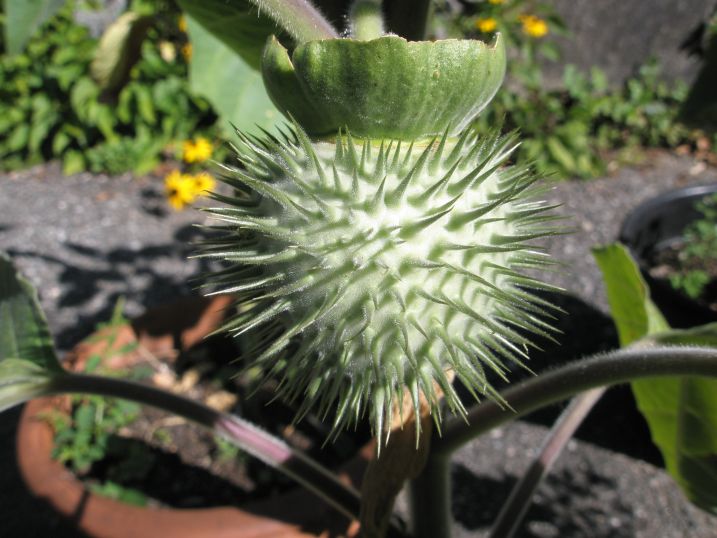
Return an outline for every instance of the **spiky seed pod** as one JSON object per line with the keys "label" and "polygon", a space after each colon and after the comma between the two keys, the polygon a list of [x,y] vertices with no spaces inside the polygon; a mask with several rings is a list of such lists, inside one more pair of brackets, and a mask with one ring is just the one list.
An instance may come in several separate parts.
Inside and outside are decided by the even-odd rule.
{"label": "spiky seed pod", "polygon": [[499,397],[487,380],[487,368],[504,377],[510,361],[521,364],[526,355],[527,333],[549,336],[552,327],[544,321],[545,305],[529,290],[551,288],[520,271],[550,264],[548,257],[530,244],[532,240],[555,232],[545,203],[534,198],[534,176],[527,167],[505,165],[517,144],[514,136],[478,136],[468,129],[457,140],[444,136],[421,143],[355,140],[345,133],[332,142],[311,142],[299,126],[278,137],[250,138],[239,133],[238,168],[226,167],[223,180],[240,193],[234,197],[214,196],[226,206],[209,210],[226,225],[223,236],[208,244],[204,256],[223,258],[233,265],[213,278],[221,292],[231,292],[250,303],[225,328],[235,335],[245,335],[252,364],[280,380],[280,396],[300,402],[299,417],[314,407],[324,416],[335,409],[334,429],[356,421],[368,410],[375,435],[383,436],[392,418],[393,405],[409,389],[416,411],[423,392],[435,417],[440,417],[438,386],[452,412],[466,412],[450,382],[448,372],[453,372],[476,396]]}

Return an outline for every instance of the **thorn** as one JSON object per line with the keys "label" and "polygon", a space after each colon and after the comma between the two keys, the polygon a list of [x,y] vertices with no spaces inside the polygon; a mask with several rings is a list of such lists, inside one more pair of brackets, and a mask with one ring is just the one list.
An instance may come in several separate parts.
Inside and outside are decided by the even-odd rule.
{"label": "thorn", "polygon": [[450,179],[460,163],[458,160],[446,173],[446,174],[425,191],[421,194],[412,199],[416,205],[420,203],[425,203],[442,188],[443,188]]}
{"label": "thorn", "polygon": [[446,160],[447,165],[451,166],[462,159],[460,157],[463,150],[463,147],[469,135],[471,130],[470,128],[466,128],[461,134],[456,144]]}
{"label": "thorn", "polygon": [[[387,162],[385,147],[385,140],[382,139],[381,142],[375,168],[372,175],[372,181],[377,181],[381,177],[387,175],[386,166],[386,160]],[[390,152],[390,145],[388,150]]]}
{"label": "thorn", "polygon": [[436,210],[434,213],[420,219],[402,227],[398,235],[403,239],[407,239],[413,236],[432,224],[447,214],[451,212],[456,201],[456,197]]}
{"label": "thorn", "polygon": [[395,189],[387,196],[386,201],[387,205],[396,205],[401,202],[402,199],[410,182],[414,176],[421,174],[431,152],[432,145],[435,141],[435,137],[432,142],[425,149],[413,167]]}
{"label": "thorn", "polygon": [[366,166],[367,160],[370,160],[370,144],[369,139],[364,139],[363,142],[361,156],[361,161],[359,170],[362,175],[367,175],[366,170]]}
{"label": "thorn", "polygon": [[401,145],[402,143],[400,139],[397,143],[394,153],[393,159],[391,163],[389,168],[391,173],[392,172],[397,172],[398,162],[401,151]]}
{"label": "thorn", "polygon": [[345,156],[343,145],[342,129],[339,127],[339,131],[336,137],[335,142],[335,149],[334,162],[333,166],[335,167],[335,163],[343,163]]}
{"label": "thorn", "polygon": [[334,187],[337,193],[340,194],[344,194],[343,186],[342,186],[340,178],[338,171],[336,167],[335,161],[332,165],[333,177]]}
{"label": "thorn", "polygon": [[370,203],[372,209],[376,210],[385,202],[384,197],[384,189],[387,176],[385,176],[381,182],[378,188],[375,193],[373,198]]}
{"label": "thorn", "polygon": [[488,156],[467,174],[456,182],[449,185],[446,191],[452,196],[479,185],[489,177],[501,167],[503,163],[499,162],[485,169],[491,161],[491,157]]}
{"label": "thorn", "polygon": [[398,172],[401,175],[405,174],[407,169],[410,165],[410,159],[411,159],[414,146],[414,141],[411,142],[408,149],[403,159],[403,161]]}
{"label": "thorn", "polygon": [[348,149],[348,164],[355,172],[359,169],[360,163],[359,158],[356,151],[355,144],[353,138],[347,129],[346,133]]}
{"label": "thorn", "polygon": [[429,171],[432,175],[436,173],[441,165],[441,161],[448,137],[448,133],[450,132],[450,124],[444,132],[439,143],[438,147],[435,152],[433,156],[429,165]]}

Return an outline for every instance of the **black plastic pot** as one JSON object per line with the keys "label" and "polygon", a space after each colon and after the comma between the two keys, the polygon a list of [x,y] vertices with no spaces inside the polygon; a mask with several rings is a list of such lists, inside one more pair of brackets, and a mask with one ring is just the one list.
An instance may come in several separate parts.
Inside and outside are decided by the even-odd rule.
{"label": "black plastic pot", "polygon": [[701,216],[695,206],[703,197],[717,193],[717,183],[702,185],[696,185],[669,191],[640,205],[629,214],[622,225],[619,240],[628,247],[640,266],[642,272],[650,288],[651,296],[672,327],[684,328],[717,321],[717,313],[673,288],[668,281],[654,278],[649,275],[650,261],[655,253],[680,243],[683,232],[686,227]]}

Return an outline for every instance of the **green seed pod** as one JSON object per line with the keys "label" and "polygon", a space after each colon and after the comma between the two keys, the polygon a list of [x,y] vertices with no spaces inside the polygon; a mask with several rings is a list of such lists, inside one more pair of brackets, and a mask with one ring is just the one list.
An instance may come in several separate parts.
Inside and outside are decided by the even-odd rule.
{"label": "green seed pod", "polygon": [[223,180],[241,194],[232,197],[214,196],[226,206],[210,210],[225,225],[225,235],[207,245],[204,256],[223,258],[233,265],[214,277],[214,282],[249,304],[225,328],[233,334],[244,336],[250,362],[280,380],[280,396],[300,402],[300,416],[313,408],[325,415],[334,410],[333,428],[356,422],[368,411],[375,434],[384,437],[394,406],[408,389],[417,410],[421,392],[439,417],[438,386],[452,412],[466,412],[449,380],[451,371],[478,397],[499,398],[487,380],[486,369],[504,377],[508,362],[522,363],[529,333],[549,336],[551,328],[543,319],[545,305],[529,290],[550,288],[520,271],[545,266],[551,261],[530,241],[555,232],[545,203],[535,198],[534,177],[527,167],[506,165],[516,145],[515,136],[477,136],[470,128],[454,139],[446,134],[424,142],[407,143],[394,140],[357,140],[344,133],[331,142],[312,142],[298,125],[281,135],[250,138],[239,133],[238,167],[225,167]]}

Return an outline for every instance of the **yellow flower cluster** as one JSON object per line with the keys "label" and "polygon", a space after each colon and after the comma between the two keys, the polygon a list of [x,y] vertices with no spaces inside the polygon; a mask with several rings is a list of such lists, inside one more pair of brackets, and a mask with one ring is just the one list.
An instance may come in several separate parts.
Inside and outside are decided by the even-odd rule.
{"label": "yellow flower cluster", "polygon": [[546,21],[534,15],[525,14],[520,16],[519,19],[522,24],[522,28],[523,32],[531,37],[540,38],[546,35],[549,31],[548,25]]}
{"label": "yellow flower cluster", "polygon": [[485,18],[478,18],[475,23],[476,28],[483,33],[490,33],[496,30],[497,26],[497,20],[491,17],[487,17]]}
{"label": "yellow flower cluster", "polygon": [[205,161],[211,157],[213,149],[212,144],[208,139],[201,137],[197,137],[196,139],[183,142],[182,147],[182,159],[187,163],[200,163]]}
{"label": "yellow flower cluster", "polygon": [[181,173],[179,170],[173,170],[164,179],[166,195],[171,206],[176,210],[180,210],[192,203],[200,196],[213,189],[215,184],[215,180],[210,174],[203,172],[194,175]]}

